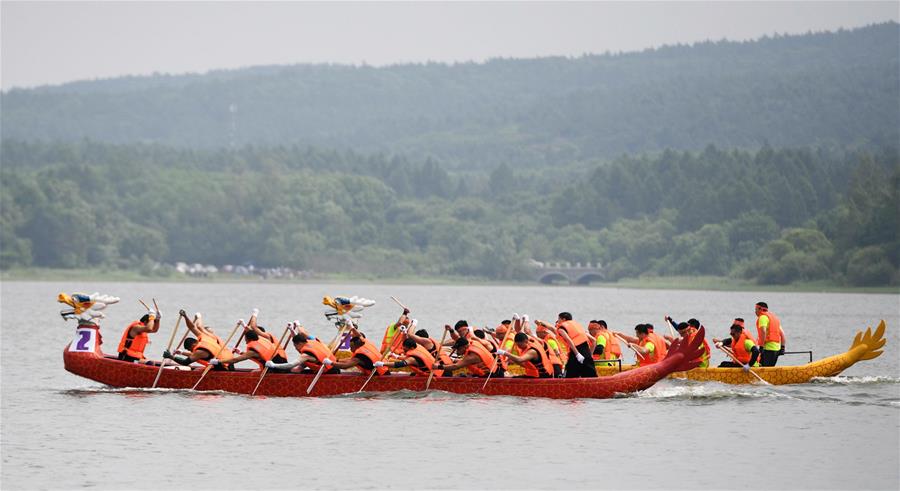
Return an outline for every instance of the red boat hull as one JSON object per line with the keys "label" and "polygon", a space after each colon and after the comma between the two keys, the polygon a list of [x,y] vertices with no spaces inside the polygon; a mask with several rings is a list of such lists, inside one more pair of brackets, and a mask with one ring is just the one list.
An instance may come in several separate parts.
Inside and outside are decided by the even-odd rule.
{"label": "red boat hull", "polygon": [[[689,359],[697,354],[697,347],[684,346],[670,351],[669,357],[659,363],[606,377],[571,379],[492,378],[483,391],[484,379],[451,377],[433,379],[430,389],[462,394],[479,394],[563,399],[584,398],[609,398],[615,395],[647,389],[670,373],[690,369],[697,364]],[[159,367],[120,361],[94,352],[72,352],[67,348],[64,352],[64,362],[66,370],[76,375],[117,388],[151,388]],[[237,370],[230,372],[211,370],[196,389],[202,391],[223,391],[241,394],[250,394],[259,382],[260,370]],[[256,395],[290,397],[307,396],[306,390],[315,376],[304,374],[286,374],[268,373],[257,391]],[[367,377],[358,374],[322,375],[310,396],[328,396],[358,392]],[[425,391],[426,378],[402,375],[375,376],[366,387],[366,392]],[[190,389],[200,377],[203,369],[183,370],[165,368],[157,384],[158,388]],[[703,340],[700,334],[694,340]]]}

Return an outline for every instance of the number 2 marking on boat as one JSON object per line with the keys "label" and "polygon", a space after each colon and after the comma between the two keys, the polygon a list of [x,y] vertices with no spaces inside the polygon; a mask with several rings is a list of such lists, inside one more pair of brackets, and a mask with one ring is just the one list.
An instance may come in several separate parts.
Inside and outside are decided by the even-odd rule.
{"label": "number 2 marking on boat", "polygon": [[81,339],[77,341],[76,347],[76,351],[87,351],[87,345],[91,338],[91,332],[87,330],[82,330],[78,332],[81,336]]}

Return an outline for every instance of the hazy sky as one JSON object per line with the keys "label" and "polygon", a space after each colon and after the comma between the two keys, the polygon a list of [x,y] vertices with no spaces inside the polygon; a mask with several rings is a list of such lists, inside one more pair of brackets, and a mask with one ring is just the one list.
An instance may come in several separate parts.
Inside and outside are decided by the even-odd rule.
{"label": "hazy sky", "polygon": [[213,69],[258,65],[321,62],[379,65],[423,61],[480,61],[494,57],[526,57],[640,50],[647,47],[722,38],[741,40],[776,33],[796,33],[852,27],[898,19],[898,2],[608,2],[586,3],[400,3],[118,2],[1,2],[0,9],[2,64],[0,75],[3,89],[133,74],[201,72]]}

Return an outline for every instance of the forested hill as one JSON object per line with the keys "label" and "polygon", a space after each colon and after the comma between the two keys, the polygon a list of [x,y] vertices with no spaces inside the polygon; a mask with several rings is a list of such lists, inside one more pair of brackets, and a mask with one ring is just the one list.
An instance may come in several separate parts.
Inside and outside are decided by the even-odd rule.
{"label": "forested hill", "polygon": [[381,68],[328,65],[302,65],[222,71],[201,75],[132,77],[5,92],[2,96],[3,137],[21,140],[91,140],[116,143],[151,142],[187,147],[300,144],[364,152],[389,151],[415,157],[432,155],[449,167],[471,168],[504,163],[517,168],[666,149],[701,149],[711,143],[723,148],[757,148],[766,143],[776,146],[853,145],[899,141],[900,125],[896,102],[900,99],[900,26],[892,22],[849,31],[763,38],[752,42],[709,42],[622,54],[593,55],[576,58],[500,59],[482,63],[401,65]]}

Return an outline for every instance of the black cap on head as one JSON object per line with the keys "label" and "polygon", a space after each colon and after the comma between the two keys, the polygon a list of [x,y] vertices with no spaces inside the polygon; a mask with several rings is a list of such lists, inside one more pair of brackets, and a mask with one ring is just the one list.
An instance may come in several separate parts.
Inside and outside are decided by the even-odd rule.
{"label": "black cap on head", "polygon": [[571,313],[567,312],[560,312],[557,317],[567,321],[573,319],[573,317]]}
{"label": "black cap on head", "polygon": [[525,333],[521,333],[521,332],[516,334],[514,338],[514,342],[518,343],[521,342],[526,342],[528,341],[528,337]]}
{"label": "black cap on head", "polygon": [[466,320],[460,320],[458,321],[457,321],[454,327],[455,330],[458,330],[464,327],[468,327],[468,324]]}

